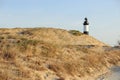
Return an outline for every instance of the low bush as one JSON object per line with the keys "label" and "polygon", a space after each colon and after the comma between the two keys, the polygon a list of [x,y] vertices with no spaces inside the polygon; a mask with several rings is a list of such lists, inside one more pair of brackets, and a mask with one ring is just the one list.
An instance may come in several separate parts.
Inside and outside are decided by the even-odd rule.
{"label": "low bush", "polygon": [[27,50],[27,47],[30,46],[35,46],[40,42],[37,40],[29,40],[25,38],[22,38],[17,44],[19,48],[23,51]]}
{"label": "low bush", "polygon": [[82,33],[76,30],[70,30],[69,33],[76,36],[81,36],[82,34]]}

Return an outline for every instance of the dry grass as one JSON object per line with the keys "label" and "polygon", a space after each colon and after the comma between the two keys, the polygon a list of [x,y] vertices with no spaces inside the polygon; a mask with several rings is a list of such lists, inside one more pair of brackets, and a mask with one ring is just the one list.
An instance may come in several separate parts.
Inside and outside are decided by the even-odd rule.
{"label": "dry grass", "polygon": [[[101,71],[103,68],[107,68],[111,66],[112,65],[118,65],[120,60],[120,51],[118,50],[109,50],[107,51],[103,49],[102,45],[106,45],[105,44],[88,36],[84,35],[77,31],[68,31],[60,29],[44,28],[34,28],[24,29],[17,28],[13,29],[0,29],[0,35],[1,33],[0,40],[0,80],[49,80],[55,79],[60,80],[66,80],[66,77],[72,76],[74,80],[74,76],[82,77],[87,75],[91,75]],[[95,44],[98,46],[90,46],[93,45]],[[92,41],[87,41],[90,39]],[[82,39],[84,38],[85,40]]]}

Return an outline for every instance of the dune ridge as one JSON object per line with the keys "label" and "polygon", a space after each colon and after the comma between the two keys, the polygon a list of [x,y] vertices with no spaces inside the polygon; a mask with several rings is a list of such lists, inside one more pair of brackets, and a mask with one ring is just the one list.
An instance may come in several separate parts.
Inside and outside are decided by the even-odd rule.
{"label": "dune ridge", "polygon": [[108,68],[112,66],[113,65],[119,65],[120,57],[120,53],[119,49],[115,49],[104,43],[88,35],[84,35],[84,34],[76,30],[72,30],[68,31],[63,29],[49,28],[14,28],[12,29],[0,29],[0,80],[94,80],[100,75],[106,72]]}

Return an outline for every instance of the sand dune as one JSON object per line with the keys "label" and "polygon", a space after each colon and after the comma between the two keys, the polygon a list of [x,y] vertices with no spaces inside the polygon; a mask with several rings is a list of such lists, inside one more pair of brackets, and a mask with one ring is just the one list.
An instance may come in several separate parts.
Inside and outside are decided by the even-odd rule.
{"label": "sand dune", "polygon": [[93,80],[100,75],[106,72],[108,68],[112,66],[113,65],[119,65],[120,57],[120,53],[119,49],[116,50],[102,42],[96,39],[91,36],[85,35],[78,31],[74,30],[69,31],[61,29],[49,28],[14,28],[12,29],[0,29],[0,80]]}

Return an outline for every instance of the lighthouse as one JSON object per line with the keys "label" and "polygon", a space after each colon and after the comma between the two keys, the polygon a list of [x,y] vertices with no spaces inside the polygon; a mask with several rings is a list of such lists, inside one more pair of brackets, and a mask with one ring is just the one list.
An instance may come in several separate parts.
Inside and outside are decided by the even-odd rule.
{"label": "lighthouse", "polygon": [[85,18],[85,20],[83,24],[84,28],[84,29],[83,33],[87,35],[89,35],[89,23],[87,18]]}

